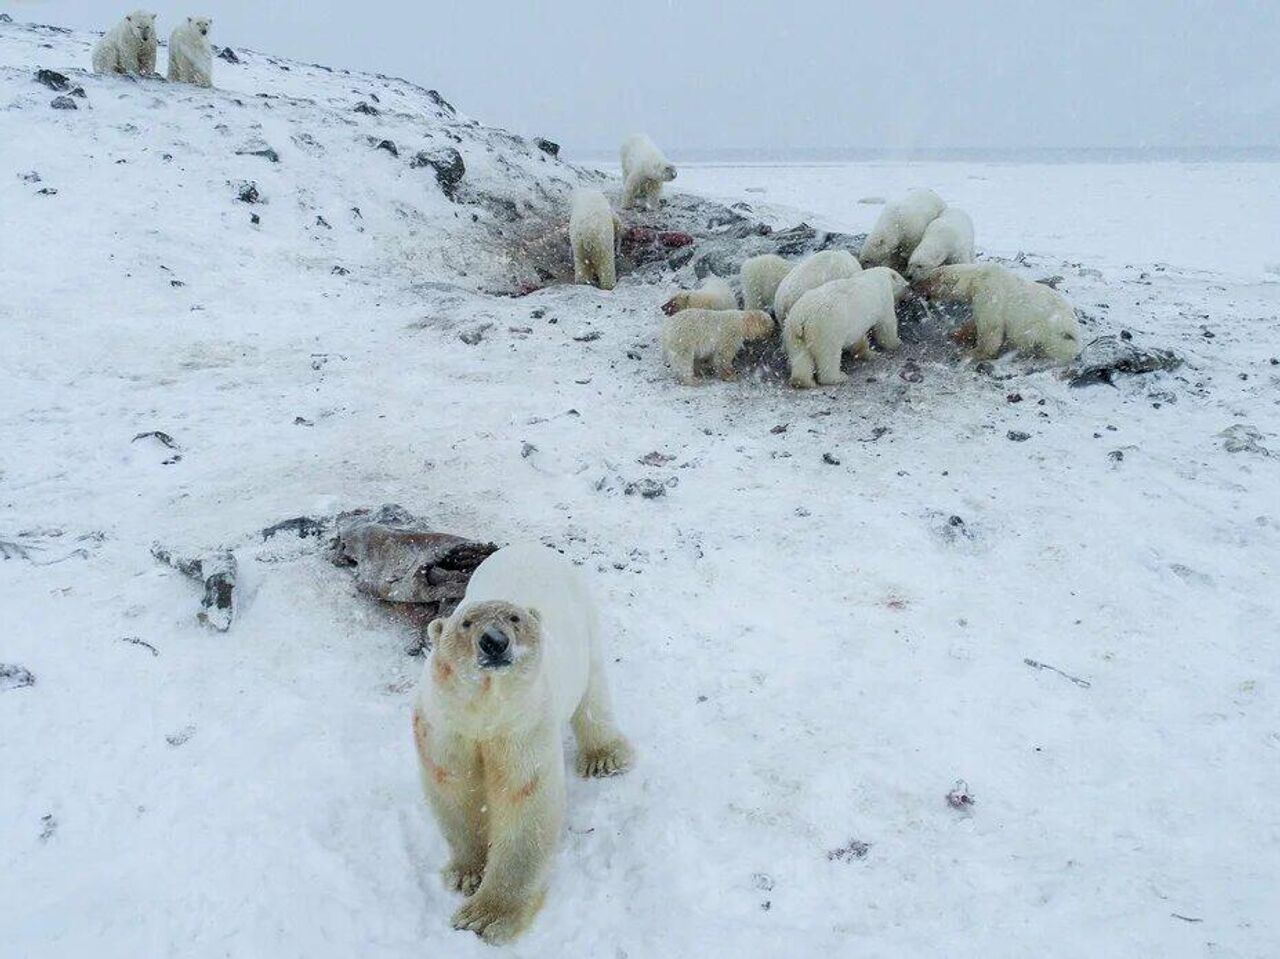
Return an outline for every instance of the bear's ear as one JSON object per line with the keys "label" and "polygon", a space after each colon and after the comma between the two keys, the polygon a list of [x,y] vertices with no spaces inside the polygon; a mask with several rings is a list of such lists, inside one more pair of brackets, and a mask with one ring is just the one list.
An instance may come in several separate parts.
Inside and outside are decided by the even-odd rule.
{"label": "bear's ear", "polygon": [[126,20],[129,22],[133,22],[133,18],[132,14],[126,16]]}
{"label": "bear's ear", "polygon": [[433,646],[437,644],[443,634],[446,623],[446,620],[442,618],[436,618],[429,623],[427,629],[427,635],[429,640]]}

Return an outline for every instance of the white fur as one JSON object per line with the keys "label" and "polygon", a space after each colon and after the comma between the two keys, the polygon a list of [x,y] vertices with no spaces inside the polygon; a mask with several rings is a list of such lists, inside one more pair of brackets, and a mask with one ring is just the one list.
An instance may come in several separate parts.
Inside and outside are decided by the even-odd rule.
{"label": "white fur", "polygon": [[[542,904],[562,829],[566,800],[562,733],[564,722],[571,722],[579,748],[578,771],[585,776],[604,776],[623,771],[631,760],[631,748],[614,724],[604,672],[598,609],[590,589],[570,561],[539,544],[506,546],[486,559],[473,574],[462,602],[448,620],[434,620],[427,631],[434,645],[420,682],[413,717],[424,790],[452,853],[443,875],[446,885],[471,897],[452,917],[456,928],[473,930],[490,942],[505,942],[522,932]],[[484,663],[479,640],[494,627],[511,640],[508,663]]]}
{"label": "white fur", "polygon": [[158,44],[155,26],[156,14],[138,10],[129,14],[108,32],[94,45],[92,53],[92,65],[95,73],[112,73],[149,75],[155,73]]}
{"label": "white fur", "polygon": [[624,184],[623,209],[638,207],[651,210],[658,208],[662,184],[675,179],[677,174],[676,169],[649,137],[643,134],[635,134],[622,143],[620,154]]}
{"label": "white fur", "polygon": [[766,310],[773,308],[777,288],[792,269],[792,264],[777,254],[764,254],[747,259],[742,265],[740,275],[744,309],[755,309]]}
{"label": "white fur", "polygon": [[963,211],[953,207],[947,209],[926,228],[922,240],[911,255],[907,268],[906,277],[913,281],[921,279],[934,270],[944,265],[966,264],[973,263],[975,258],[974,241],[974,230],[971,218]]}
{"label": "white fur", "polygon": [[697,290],[690,291],[680,290],[664,304],[663,311],[669,315],[688,309],[727,310],[736,310],[738,306],[736,296],[727,281],[715,275],[707,277]]}
{"label": "white fur", "polygon": [[920,189],[909,192],[905,197],[887,205],[882,211],[859,254],[860,260],[867,266],[888,266],[902,270],[922,239],[928,226],[946,210],[946,203],[933,190]]}
{"label": "white fur", "polygon": [[842,352],[855,346],[860,356],[869,352],[868,334],[874,329],[877,346],[888,351],[899,347],[895,306],[907,289],[906,281],[894,271],[881,267],[870,269],[852,278],[833,281],[807,293],[792,307],[783,326],[783,342],[790,364],[792,385],[801,388],[840,384],[848,378],[840,369]]}
{"label": "white fur", "polygon": [[575,269],[575,282],[593,284],[604,290],[612,290],[616,283],[616,246],[620,239],[622,226],[610,207],[609,201],[601,191],[583,188],[573,194],[569,231]]}
{"label": "white fur", "polygon": [[829,250],[815,253],[794,267],[778,285],[774,301],[774,314],[779,323],[784,322],[791,308],[804,294],[831,281],[853,277],[862,272],[862,266],[852,254],[844,250]]}
{"label": "white fur", "polygon": [[971,303],[976,331],[976,354],[983,358],[995,358],[1007,349],[1045,357],[1059,363],[1068,363],[1078,355],[1080,348],[1079,326],[1074,308],[1066,298],[1046,285],[1027,280],[996,264],[945,266],[933,272],[919,285],[924,293],[934,299]]}
{"label": "white fur", "polygon": [[695,383],[695,364],[702,359],[713,359],[717,375],[724,380],[734,380],[733,362],[745,341],[764,338],[772,333],[775,324],[767,312],[759,310],[748,311],[707,309],[685,309],[668,318],[664,323],[662,341],[665,357],[674,374],[685,384]]}
{"label": "white fur", "polygon": [[188,17],[171,32],[168,49],[168,77],[170,81],[190,83],[198,86],[212,87],[213,57],[208,35],[213,20],[205,17]]}

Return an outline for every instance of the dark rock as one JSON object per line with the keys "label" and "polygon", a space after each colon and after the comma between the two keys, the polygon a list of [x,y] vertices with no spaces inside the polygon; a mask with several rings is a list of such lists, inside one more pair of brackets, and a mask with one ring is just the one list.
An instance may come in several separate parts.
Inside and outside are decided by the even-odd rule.
{"label": "dark rock", "polygon": [[456,115],[456,109],[435,90],[428,90],[426,95],[436,106],[449,115]]}
{"label": "dark rock", "polygon": [[353,109],[356,112],[372,116],[379,116],[380,112],[377,108],[366,102],[360,100]]}
{"label": "dark rock", "polygon": [[195,725],[188,725],[171,734],[167,734],[165,738],[167,743],[171,746],[176,747],[183,745],[190,740],[196,731]]}
{"label": "dark rock", "polygon": [[317,226],[327,229],[332,229],[331,225],[328,222],[322,215],[317,215],[315,222]]}
{"label": "dark rock", "polygon": [[239,58],[232,48],[228,47],[223,47],[217,52],[217,57],[229,63],[236,64],[241,62]]}
{"label": "dark rock", "polygon": [[7,23],[13,23],[13,17],[7,13],[0,13],[0,22]]}
{"label": "dark rock", "polygon": [[1115,375],[1134,375],[1178,369],[1184,362],[1171,351],[1160,349],[1144,349],[1116,336],[1102,336],[1086,345],[1080,356],[1069,370],[1068,375],[1071,387],[1081,387],[1103,383],[1112,385]]}
{"label": "dark rock", "polygon": [[78,105],[75,99],[69,96],[61,95],[54,98],[50,102],[50,106],[56,110],[78,110]]}
{"label": "dark rock", "polygon": [[0,663],[0,691],[21,688],[34,685],[36,680],[33,674],[27,668],[14,664],[6,664]]}
{"label": "dark rock", "polygon": [[596,341],[602,337],[603,333],[597,330],[591,330],[572,337],[573,341],[585,343]]}
{"label": "dark rock", "polygon": [[823,463],[830,465],[841,465],[841,460],[836,456],[829,452],[823,454],[822,459]]}
{"label": "dark rock", "polygon": [[399,152],[395,143],[388,139],[381,139],[375,145],[375,149],[383,150],[389,153],[394,157],[399,157]]}
{"label": "dark rock", "polygon": [[58,190],[55,188],[44,187],[37,191],[38,196],[39,195],[53,196],[58,194]]}
{"label": "dark rock", "polygon": [[280,158],[278,152],[269,146],[265,146],[258,148],[251,148],[236,150],[236,155],[261,157],[273,163],[280,163]]}
{"label": "dark rock", "polygon": [[257,204],[261,202],[261,195],[255,183],[251,181],[242,185],[239,190],[237,196],[238,200],[247,204]]}
{"label": "dark rock", "polygon": [[19,178],[26,183],[38,183],[42,181],[40,174],[36,171],[30,171],[25,173],[19,174]]}
{"label": "dark rock", "polygon": [[163,460],[161,465],[172,465],[182,460],[180,449],[173,437],[165,432],[156,430],[139,433],[132,438],[131,442],[137,442],[144,439],[153,439],[166,449],[174,451],[173,455]]}
{"label": "dark rock", "polygon": [[340,265],[335,265],[331,270],[331,275],[346,276],[350,274],[350,270]]}
{"label": "dark rock", "polygon": [[1224,439],[1223,448],[1230,453],[1239,453],[1244,452],[1270,456],[1272,451],[1261,445],[1263,434],[1256,428],[1248,424],[1236,424],[1221,431],[1218,435]]}
{"label": "dark rock", "polygon": [[827,855],[828,861],[850,862],[863,859],[867,856],[872,844],[855,839],[852,839],[844,846],[828,851]]}
{"label": "dark rock", "polygon": [[150,550],[155,558],[202,584],[204,593],[201,602],[202,609],[197,618],[202,622],[219,631],[225,632],[230,628],[235,613],[235,591],[238,568],[234,555],[226,551],[217,552],[194,558],[179,557],[157,544]]}
{"label": "dark rock", "polygon": [[69,91],[69,95],[81,99],[87,99],[87,94],[82,86],[75,86]]}
{"label": "dark rock", "polygon": [[628,482],[624,488],[625,495],[629,496],[638,495],[646,499],[655,499],[665,496],[668,484],[648,478],[635,481]]}
{"label": "dark rock", "polygon": [[462,156],[454,147],[444,147],[433,151],[420,151],[412,159],[410,164],[412,168],[430,167],[434,170],[437,181],[444,195],[452,200],[466,172]]}
{"label": "dark rock", "polygon": [[301,516],[282,521],[266,528],[261,531],[264,542],[280,533],[291,532],[296,533],[299,538],[318,537],[328,529],[328,520]]}
{"label": "dark rock", "polygon": [[553,157],[559,157],[560,145],[552,141],[540,137],[534,139],[535,146],[539,149]]}
{"label": "dark rock", "polygon": [[1014,442],[1024,442],[1030,439],[1030,434],[1023,431],[1011,430],[1007,432],[1007,439]]}
{"label": "dark rock", "polygon": [[70,80],[64,75],[58,72],[43,68],[36,71],[35,80],[56,92],[65,91],[70,87]]}
{"label": "dark rock", "polygon": [[1021,403],[1024,399],[1021,393],[1014,392],[1007,395],[1006,400],[1008,403],[1013,404]]}
{"label": "dark rock", "polygon": [[259,225],[261,221],[260,216],[256,213],[252,213],[250,218],[253,225]]}
{"label": "dark rock", "polygon": [[975,800],[965,780],[958,780],[946,795],[945,800],[950,807],[961,810],[966,810],[975,805]]}
{"label": "dark rock", "polygon": [[472,346],[478,345],[483,339],[486,332],[492,327],[492,323],[486,323],[465,331],[459,334],[459,339],[466,344]]}

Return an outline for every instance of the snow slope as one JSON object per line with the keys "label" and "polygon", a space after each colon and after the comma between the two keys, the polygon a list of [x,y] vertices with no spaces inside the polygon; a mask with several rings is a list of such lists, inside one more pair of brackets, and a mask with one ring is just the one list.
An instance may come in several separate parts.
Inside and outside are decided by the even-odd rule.
{"label": "snow slope", "polygon": [[[544,538],[587,565],[605,601],[618,709],[641,763],[622,779],[571,783],[568,831],[546,907],[513,956],[1272,957],[1280,950],[1278,566],[1280,540],[1280,282],[1198,261],[1157,268],[1136,224],[1071,230],[1017,266],[1033,277],[1057,274],[1094,332],[1126,331],[1184,356],[1184,369],[1081,390],[1012,360],[984,373],[947,355],[877,356],[846,387],[797,394],[766,370],[728,384],[682,389],[661,369],[656,333],[670,281],[626,276],[614,294],[557,285],[517,300],[481,292],[519,279],[501,252],[501,202],[451,203],[408,155],[450,144],[465,154],[468,189],[547,210],[580,173],[505,135],[452,118],[416,87],[253,55],[218,71],[216,92],[81,75],[91,37],[0,24],[0,329],[0,540],[16,545],[0,566],[0,661],[29,668],[35,685],[0,689],[0,893],[5,957],[491,956],[489,947],[447,925],[457,901],[437,881],[445,850],[419,796],[407,708],[418,669],[409,629],[366,601],[314,540],[259,535],[278,520],[396,501],[450,531],[485,539]],[[194,586],[150,557],[155,540],[177,549],[235,548],[243,574],[242,608],[226,635],[198,625]],[[875,216],[848,198],[889,193],[916,171],[855,167],[810,184],[784,168],[767,173],[770,192],[854,230]],[[969,201],[984,250],[1013,251],[987,224],[1017,222],[1023,197],[1012,186]],[[89,94],[79,111],[52,111],[34,68],[60,68]],[[1065,169],[1054,202],[1107,191],[1088,170]],[[736,199],[745,187],[732,171],[706,172],[700,187]],[[1222,430],[1255,429],[1254,451],[1227,452]],[[623,492],[641,478],[669,484],[656,500]],[[943,797],[963,778],[977,802],[956,810]],[[1010,166],[983,175],[1024,183],[1038,172]],[[251,178],[268,202],[246,206],[235,194]],[[234,152],[263,140],[281,162]],[[134,435],[165,430],[175,452]],[[398,159],[366,140],[395,139]]]}

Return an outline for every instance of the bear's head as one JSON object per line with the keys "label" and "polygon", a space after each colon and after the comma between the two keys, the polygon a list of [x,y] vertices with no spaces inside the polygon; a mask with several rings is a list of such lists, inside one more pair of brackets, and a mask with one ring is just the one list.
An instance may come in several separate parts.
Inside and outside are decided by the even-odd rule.
{"label": "bear's head", "polygon": [[886,263],[894,251],[893,243],[885,233],[875,232],[867,238],[857,256],[861,265],[865,267],[882,265]]}
{"label": "bear's head", "polygon": [[533,686],[540,672],[543,644],[542,621],[539,611],[503,601],[481,601],[460,606],[450,617],[435,619],[429,624],[427,632],[433,647],[433,672],[437,682],[462,699],[469,699],[480,693],[513,696]]}
{"label": "bear's head", "polygon": [[212,19],[207,17],[187,17],[187,24],[202,36],[208,36],[212,23]]}
{"label": "bear's head", "polygon": [[662,170],[662,179],[669,182],[677,178],[677,171],[675,166],[671,164],[667,164]]}
{"label": "bear's head", "polygon": [[743,324],[744,338],[748,340],[755,340],[767,338],[771,335],[774,329],[774,320],[770,314],[761,310],[750,310],[743,313]]}
{"label": "bear's head", "polygon": [[689,308],[689,302],[690,294],[686,291],[680,291],[663,304],[661,308],[665,315],[670,316]]}
{"label": "bear's head", "polygon": [[150,43],[155,37],[155,26],[156,14],[141,10],[137,10],[127,15],[125,19],[127,26],[141,44]]}

